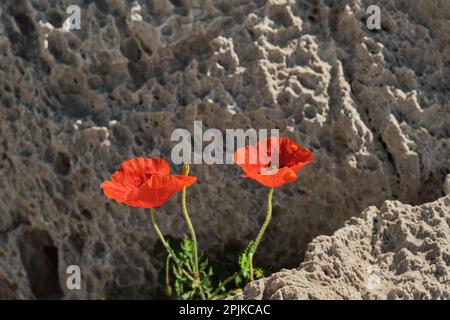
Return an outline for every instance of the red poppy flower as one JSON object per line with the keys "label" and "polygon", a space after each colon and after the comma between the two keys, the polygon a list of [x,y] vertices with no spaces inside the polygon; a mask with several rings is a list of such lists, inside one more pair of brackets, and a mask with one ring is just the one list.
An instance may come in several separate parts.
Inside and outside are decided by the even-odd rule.
{"label": "red poppy flower", "polygon": [[159,206],[166,202],[173,194],[195,183],[197,177],[189,176],[174,176],[170,175],[170,168],[168,164],[165,160],[157,158],[135,158],[123,162],[118,170],[112,176],[111,181],[105,181],[100,185],[106,196],[124,204],[135,207],[152,208]]}
{"label": "red poppy flower", "polygon": [[233,161],[241,167],[245,173],[241,177],[251,178],[268,187],[277,187],[286,183],[290,183],[296,180],[298,172],[307,164],[312,161],[312,152],[304,148],[287,138],[272,137],[258,142],[256,145],[243,147],[236,150],[233,156]]}

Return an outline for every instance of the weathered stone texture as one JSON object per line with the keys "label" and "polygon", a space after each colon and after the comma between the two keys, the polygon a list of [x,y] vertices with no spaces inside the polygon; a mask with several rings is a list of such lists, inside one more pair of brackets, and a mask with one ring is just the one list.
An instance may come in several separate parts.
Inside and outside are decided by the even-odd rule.
{"label": "weathered stone texture", "polygon": [[[176,127],[192,130],[193,120],[202,120],[205,128],[280,128],[280,132],[314,151],[315,161],[302,171],[298,182],[275,191],[274,219],[259,250],[256,262],[281,268],[297,265],[308,243],[317,235],[330,234],[371,204],[378,206],[388,198],[416,205],[443,197],[445,176],[450,172],[450,2],[442,0],[377,0],[382,9],[382,30],[370,31],[365,26],[367,1],[307,0],[143,0],[136,2],[120,0],[15,0],[0,3],[0,295],[43,298],[63,295],[68,298],[145,297],[154,295],[162,264],[155,234],[148,229],[146,212],[116,204],[103,196],[98,186],[126,159],[136,156],[161,156],[168,160],[173,146],[169,136]],[[256,233],[263,219],[266,189],[239,177],[239,169],[229,165],[194,165],[191,171],[199,180],[189,191],[189,206],[202,249],[213,252],[241,249]],[[158,219],[164,232],[177,239],[186,230],[176,197],[158,210]],[[81,265],[84,286],[81,292],[66,291],[66,266],[73,264]],[[66,7],[75,4],[82,8],[81,30],[65,31]],[[43,289],[37,278],[42,272],[53,285]]]}
{"label": "weathered stone texture", "polygon": [[380,208],[370,207],[364,211],[360,217],[353,217],[340,229],[331,236],[319,236],[309,244],[305,259],[297,269],[284,270],[248,285],[236,299],[446,299],[450,299],[450,196],[434,202],[415,207],[395,201],[386,201]]}

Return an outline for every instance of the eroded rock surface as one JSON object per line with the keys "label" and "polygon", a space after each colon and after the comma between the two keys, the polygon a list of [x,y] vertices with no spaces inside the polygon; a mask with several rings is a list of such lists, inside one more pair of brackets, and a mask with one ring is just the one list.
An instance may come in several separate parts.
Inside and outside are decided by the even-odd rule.
{"label": "eroded rock surface", "polygon": [[[329,234],[370,205],[378,205],[390,198],[414,205],[443,197],[445,176],[450,172],[450,21],[450,2],[442,0],[377,0],[382,10],[382,30],[371,31],[366,28],[367,8],[372,1],[304,0],[144,0],[136,2],[120,0],[19,0],[0,2],[0,295],[41,298],[62,296],[67,298],[152,297],[158,285],[162,257],[156,237],[147,227],[147,212],[119,205],[105,198],[98,187],[126,159],[136,156],[161,156],[169,160],[173,144],[169,138],[175,127],[192,130],[193,120],[203,120],[204,128],[274,128],[314,151],[315,161],[301,172],[298,182],[275,191],[274,218],[255,261],[278,267],[295,265],[311,239],[320,234]],[[190,172],[198,177],[198,183],[189,190],[189,206],[202,248],[212,255],[235,258],[245,242],[254,237],[263,219],[266,190],[253,182],[240,179],[238,167],[195,165]],[[157,211],[162,231],[177,239],[186,229],[175,197]],[[80,265],[83,275],[82,291],[68,291],[65,286],[67,265]],[[81,30],[65,30],[66,8],[73,4],[81,7]],[[51,288],[43,288],[36,277],[45,269],[58,273],[45,275]],[[31,237],[38,242],[28,247],[25,240]]]}
{"label": "eroded rock surface", "polygon": [[446,299],[450,299],[450,195],[437,201],[419,206],[404,205],[397,201],[386,201],[380,208],[370,207],[364,211],[360,217],[351,218],[344,227],[335,232],[332,236],[318,236],[308,246],[305,261],[296,269],[282,271],[248,285],[236,299]]}

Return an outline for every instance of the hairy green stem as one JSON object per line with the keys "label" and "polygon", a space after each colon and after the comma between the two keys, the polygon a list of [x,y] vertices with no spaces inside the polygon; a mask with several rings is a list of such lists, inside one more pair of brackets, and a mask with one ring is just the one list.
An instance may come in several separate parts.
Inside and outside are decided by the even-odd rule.
{"label": "hairy green stem", "polygon": [[186,201],[186,188],[183,188],[182,193],[182,211],[189,229],[193,243],[194,247],[194,272],[198,273],[199,269],[198,260],[198,251],[196,235],[191,221],[187,210]]}
{"label": "hairy green stem", "polygon": [[237,277],[241,275],[242,275],[242,271],[238,271],[240,272],[237,272],[225,279],[215,291],[210,295],[209,300],[214,300],[216,296],[220,293],[221,289],[224,288],[225,290],[226,285],[230,283],[232,281]]}
{"label": "hairy green stem", "polygon": [[[193,244],[194,256],[194,270],[196,282],[195,282],[198,286],[200,294],[203,300],[205,300],[206,296],[202,288],[199,270],[198,253],[198,247],[197,240],[194,228],[189,216],[187,209],[186,200],[186,187],[182,189],[182,211],[189,229],[191,236]],[[183,165],[182,170],[182,174],[188,177],[190,169],[189,165]]]}
{"label": "hairy green stem", "polygon": [[172,288],[170,284],[170,261],[171,255],[168,255],[166,259],[165,270],[165,275],[166,289],[166,293],[168,297],[171,297],[172,295]]}
{"label": "hairy green stem", "polygon": [[192,280],[194,280],[194,278],[187,273],[183,268],[182,264],[181,263],[168,243],[165,239],[157,224],[156,223],[155,219],[154,210],[153,208],[150,209],[150,213],[151,223],[153,228],[157,234],[160,239],[160,240],[168,253],[173,259],[177,265],[182,271],[186,276]]}
{"label": "hairy green stem", "polygon": [[250,281],[254,280],[253,256],[257,249],[266,229],[271,219],[272,213],[272,198],[274,190],[274,188],[270,188],[269,191],[268,196],[267,209],[267,213],[265,221],[256,239],[252,249],[249,254],[249,265]]}
{"label": "hairy green stem", "polygon": [[197,240],[194,228],[189,216],[187,209],[186,200],[186,188],[183,188],[182,193],[182,211],[189,229],[191,236],[193,244],[194,256],[194,267],[195,277],[198,282],[198,286],[200,294],[203,300],[207,299],[206,298],[201,285],[201,281],[199,272],[198,253],[198,247]]}

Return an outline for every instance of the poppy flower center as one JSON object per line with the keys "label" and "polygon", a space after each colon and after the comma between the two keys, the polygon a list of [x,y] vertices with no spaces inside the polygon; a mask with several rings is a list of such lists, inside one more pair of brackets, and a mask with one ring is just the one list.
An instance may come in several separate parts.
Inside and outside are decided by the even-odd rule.
{"label": "poppy flower center", "polygon": [[148,172],[146,173],[145,174],[146,179],[144,180],[147,180],[151,178],[154,174],[155,173]]}
{"label": "poppy flower center", "polygon": [[134,185],[139,188],[140,187],[146,183],[151,177],[155,175],[155,173],[153,172],[145,172],[137,179],[137,183]]}

